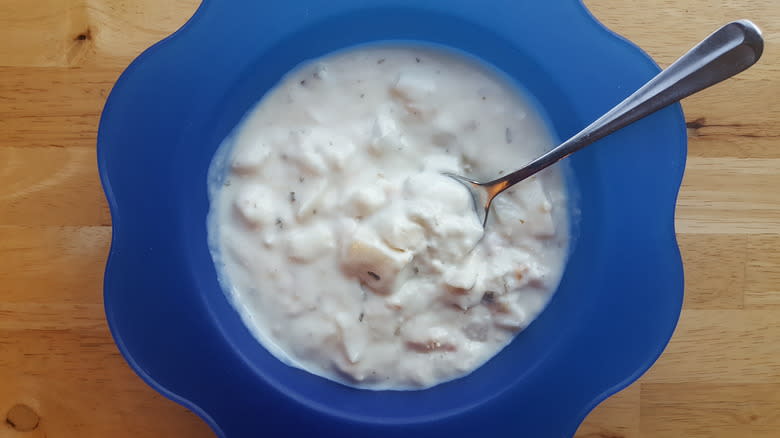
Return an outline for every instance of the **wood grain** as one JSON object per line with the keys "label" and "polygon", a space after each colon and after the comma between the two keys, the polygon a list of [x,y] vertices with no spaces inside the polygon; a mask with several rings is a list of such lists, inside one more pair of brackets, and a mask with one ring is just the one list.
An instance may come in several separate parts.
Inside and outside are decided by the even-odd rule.
{"label": "wood grain", "polygon": [[774,234],[754,235],[748,236],[748,252],[749,256],[746,267],[745,290],[744,298],[745,306],[749,308],[780,309],[780,235]]}
{"label": "wood grain", "polygon": [[[52,307],[82,305],[93,306],[100,303],[99,297],[102,284],[102,270],[108,251],[111,229],[107,226],[28,226],[0,225],[0,276],[4,293],[0,302],[0,316],[7,316],[3,312],[12,309],[30,309],[34,306],[44,305]],[[48,328],[34,325],[35,315],[11,315],[7,318],[0,317],[0,329],[9,324],[29,324],[29,328]],[[53,319],[49,322],[68,325],[74,321]],[[95,315],[102,320],[102,309]]]}
{"label": "wood grain", "polygon": [[775,234],[780,233],[780,195],[769,187],[780,187],[780,174],[777,170],[780,165],[780,159],[739,158],[729,157],[707,158],[692,157],[688,160],[682,190],[679,196],[676,218],[677,232],[690,234],[699,233],[724,233]]}
{"label": "wood grain", "polygon": [[[96,172],[95,135],[103,102],[122,69],[143,50],[181,26],[197,8],[198,0],[2,0],[0,8],[0,438],[71,437],[205,437],[214,435],[195,415],[158,395],[131,372],[114,346],[104,320],[102,306],[102,274],[110,237],[110,218]],[[606,25],[640,45],[662,65],[666,65],[719,25],[735,18],[753,18],[762,28],[768,44],[762,62],[742,75],[684,101],[689,130],[689,160],[677,210],[677,228],[686,271],[686,296],[680,324],[666,352],[642,379],[595,408],[577,432],[579,438],[780,437],[780,226],[780,50],[780,3],[774,0],[587,0],[588,7]]]}
{"label": "wood grain", "polygon": [[685,274],[685,285],[684,308],[689,309],[740,309],[744,307],[744,295],[748,238],[743,235],[715,234],[711,235],[695,235],[681,234],[678,239],[683,259]]}
{"label": "wood grain", "polygon": [[89,226],[110,224],[110,216],[107,205],[100,188],[94,148],[69,147],[57,148],[21,148],[0,146],[0,210],[0,224],[11,225],[43,226],[48,225],[74,225]]}
{"label": "wood grain", "polygon": [[700,436],[713,437],[777,437],[780,430],[780,410],[776,409],[780,402],[780,384],[759,384],[727,385],[716,383],[689,383],[663,384],[649,383],[642,385],[641,411],[645,414],[642,419],[640,428],[642,436],[649,436],[663,438]]}

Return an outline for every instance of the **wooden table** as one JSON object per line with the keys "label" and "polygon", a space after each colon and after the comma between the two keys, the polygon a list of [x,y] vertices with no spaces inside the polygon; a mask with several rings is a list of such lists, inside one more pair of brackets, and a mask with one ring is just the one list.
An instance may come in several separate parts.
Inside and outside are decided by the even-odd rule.
{"label": "wooden table", "polygon": [[[102,275],[110,237],[110,217],[98,180],[94,140],[101,107],[117,75],[140,51],[179,27],[196,9],[198,0],[1,0],[0,5],[0,417],[0,438],[67,437],[208,437],[214,435],[197,417],[154,392],[135,376],[116,350],[105,324],[102,306]],[[686,268],[685,305],[677,331],[665,354],[641,380],[596,408],[581,427],[578,437],[780,437],[780,143],[780,3],[774,0],[588,0],[593,13],[613,29],[639,44],[665,66],[692,44],[729,19],[753,18],[764,30],[768,48],[761,63],[739,77],[684,101],[690,138],[689,160],[677,212],[677,226]]]}

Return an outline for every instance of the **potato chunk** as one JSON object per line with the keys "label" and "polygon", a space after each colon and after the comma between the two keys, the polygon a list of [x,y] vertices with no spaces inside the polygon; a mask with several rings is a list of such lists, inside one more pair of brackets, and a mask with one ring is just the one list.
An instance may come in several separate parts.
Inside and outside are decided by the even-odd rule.
{"label": "potato chunk", "polygon": [[369,151],[378,156],[382,155],[386,151],[392,149],[403,148],[407,146],[406,140],[394,117],[390,115],[389,110],[385,109],[380,109],[377,113],[371,134],[371,138],[368,144]]}
{"label": "potato chunk", "polygon": [[389,214],[378,218],[374,223],[379,235],[390,248],[401,251],[417,251],[426,244],[425,231],[421,225],[412,221],[402,212],[396,212],[399,214]]}
{"label": "potato chunk", "polygon": [[237,150],[233,157],[231,165],[233,170],[240,174],[247,174],[255,172],[259,170],[265,162],[270,154],[271,148],[266,141],[256,141],[254,144],[248,145]]}
{"label": "potato chunk", "polygon": [[391,293],[394,287],[396,278],[401,271],[412,259],[412,253],[405,251],[399,251],[391,248],[382,242],[380,238],[372,231],[366,228],[359,228],[346,247],[342,260],[342,267],[347,274],[356,277],[374,292],[385,295]]}
{"label": "potato chunk", "polygon": [[353,192],[347,202],[347,208],[353,216],[360,217],[366,217],[377,211],[387,200],[386,194],[384,189],[378,185],[369,185],[358,189]]}
{"label": "potato chunk", "polygon": [[332,230],[327,226],[323,224],[319,224],[308,227],[296,229],[287,236],[288,254],[293,260],[306,263],[311,262],[335,247],[335,241]]}
{"label": "potato chunk", "polygon": [[273,224],[277,217],[276,210],[274,207],[275,201],[273,193],[267,187],[259,185],[249,185],[239,192],[238,192],[234,200],[234,205],[237,211],[246,224],[252,227],[264,227]]}
{"label": "potato chunk", "polygon": [[406,101],[418,101],[423,100],[430,96],[436,89],[436,83],[432,77],[420,75],[410,72],[405,72],[400,74],[398,79],[391,90],[392,94]]}
{"label": "potato chunk", "polygon": [[462,335],[455,331],[439,323],[433,315],[424,313],[416,316],[407,321],[401,328],[400,334],[406,343],[408,347],[418,352],[427,353],[438,351],[444,351],[453,352],[458,349],[458,345],[462,345]]}

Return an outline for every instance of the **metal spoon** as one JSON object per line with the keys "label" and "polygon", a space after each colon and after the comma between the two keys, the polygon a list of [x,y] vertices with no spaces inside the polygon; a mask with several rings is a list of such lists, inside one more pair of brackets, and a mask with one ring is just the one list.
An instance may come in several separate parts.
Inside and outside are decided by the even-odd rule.
{"label": "metal spoon", "polygon": [[759,28],[749,20],[738,20],[725,25],[706,38],[679,59],[605,114],[568,140],[519,169],[500,178],[487,182],[478,182],[462,176],[449,173],[445,174],[464,184],[470,191],[476,212],[484,227],[487,221],[490,206],[494,198],[505,190],[577,151],[626,126],[654,112],[743,71],[758,61],[763,51],[763,40]]}

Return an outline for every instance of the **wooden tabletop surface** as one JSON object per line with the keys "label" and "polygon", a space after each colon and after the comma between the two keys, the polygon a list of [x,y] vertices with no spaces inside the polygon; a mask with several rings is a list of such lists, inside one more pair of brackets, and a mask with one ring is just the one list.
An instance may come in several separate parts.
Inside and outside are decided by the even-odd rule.
{"label": "wooden tabletop surface", "polygon": [[[102,306],[102,276],[110,238],[110,215],[98,180],[95,151],[96,128],[102,105],[118,74],[140,51],[178,28],[196,9],[198,0],[1,0],[0,5],[0,438],[67,437],[213,437],[213,433],[194,415],[151,390],[129,369],[114,345],[105,324]],[[640,45],[664,66],[723,22],[749,17],[762,27],[768,44],[761,63],[738,77],[684,101],[689,130],[689,159],[677,211],[677,227],[686,270],[685,304],[679,326],[666,352],[649,372],[636,383],[597,407],[581,427],[577,437],[607,438],[694,437],[780,437],[780,67],[780,3],[776,0],[587,0],[588,6],[606,25]]]}

